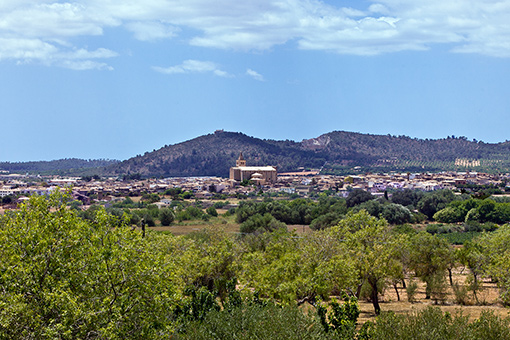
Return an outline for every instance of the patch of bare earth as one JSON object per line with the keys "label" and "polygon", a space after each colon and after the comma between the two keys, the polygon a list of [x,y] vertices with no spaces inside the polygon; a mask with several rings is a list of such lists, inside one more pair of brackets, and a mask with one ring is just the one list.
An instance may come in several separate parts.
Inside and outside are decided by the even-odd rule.
{"label": "patch of bare earth", "polygon": [[[400,301],[398,301],[397,295],[393,287],[388,287],[380,297],[381,312],[390,311],[400,314],[416,312],[431,306],[438,307],[445,312],[449,312],[453,315],[460,313],[472,320],[479,318],[482,311],[489,310],[502,317],[508,317],[510,310],[502,305],[499,301],[499,290],[496,284],[486,280],[483,282],[482,289],[477,293],[478,299],[478,303],[473,294],[465,284],[465,280],[467,277],[465,270],[455,272],[453,278],[454,283],[457,283],[460,287],[464,286],[468,289],[465,305],[458,304],[453,288],[447,283],[447,293],[445,303],[436,302],[430,299],[425,299],[425,284],[417,279],[418,289],[415,295],[416,302],[412,303],[408,301],[408,297],[406,291],[401,285],[397,287],[399,291]],[[367,321],[374,321],[375,317],[374,309],[371,302],[364,300],[360,300],[359,305],[361,312],[358,323],[362,324]]]}

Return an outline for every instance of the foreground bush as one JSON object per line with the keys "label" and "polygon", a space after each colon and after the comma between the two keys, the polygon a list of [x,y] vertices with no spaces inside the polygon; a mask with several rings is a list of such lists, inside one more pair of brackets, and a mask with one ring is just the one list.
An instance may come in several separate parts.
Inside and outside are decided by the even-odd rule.
{"label": "foreground bush", "polygon": [[295,340],[318,339],[326,339],[326,335],[321,326],[314,317],[304,313],[298,308],[289,306],[281,307],[272,304],[264,305],[253,304],[236,308],[228,312],[224,311],[216,311],[210,312],[202,322],[195,322],[187,326],[187,332],[177,337],[177,339],[204,340],[222,339],[223,340],[240,340],[263,339],[267,340],[278,339]]}
{"label": "foreground bush", "polygon": [[384,313],[377,318],[376,324],[371,327],[370,334],[370,339],[385,340],[392,340],[396,339],[405,340],[431,340],[435,339],[440,340],[477,340],[481,339],[488,340],[499,340],[510,339],[510,318],[503,319],[487,311],[482,312],[481,317],[473,322],[469,322],[467,317],[458,314],[454,316],[448,313],[444,313],[438,308],[429,307],[429,308],[419,312],[401,315],[391,313]]}

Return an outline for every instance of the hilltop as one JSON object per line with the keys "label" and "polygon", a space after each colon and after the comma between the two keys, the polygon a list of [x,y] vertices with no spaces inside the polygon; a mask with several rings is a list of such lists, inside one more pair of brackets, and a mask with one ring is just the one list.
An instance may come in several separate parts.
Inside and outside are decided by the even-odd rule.
{"label": "hilltop", "polygon": [[160,149],[137,156],[120,163],[108,167],[107,171],[118,175],[139,173],[144,176],[215,176],[228,177],[230,167],[234,165],[241,151],[250,165],[276,165],[280,171],[288,171],[303,167],[316,168],[322,166],[326,162],[326,157],[323,153],[301,147],[301,143],[290,141],[263,140],[240,133],[234,132],[218,132],[206,135],[178,144],[165,146]]}

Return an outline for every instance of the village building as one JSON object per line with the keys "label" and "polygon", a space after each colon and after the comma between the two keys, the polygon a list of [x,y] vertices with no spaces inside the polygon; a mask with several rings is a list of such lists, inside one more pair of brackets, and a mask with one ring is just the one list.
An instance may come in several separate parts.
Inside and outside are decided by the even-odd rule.
{"label": "village building", "polygon": [[277,168],[274,166],[247,166],[246,161],[243,156],[241,151],[239,158],[236,161],[236,166],[230,168],[230,180],[233,180],[237,182],[241,182],[245,180],[250,180],[260,185],[265,185],[271,183],[275,183],[277,179]]}

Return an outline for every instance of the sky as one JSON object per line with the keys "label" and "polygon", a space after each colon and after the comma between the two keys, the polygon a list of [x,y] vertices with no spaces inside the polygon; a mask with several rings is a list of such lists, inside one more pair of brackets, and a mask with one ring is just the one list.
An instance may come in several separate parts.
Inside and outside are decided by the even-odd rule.
{"label": "sky", "polygon": [[510,0],[360,0],[356,1],[278,0],[85,0],[66,1],[46,0],[0,0],[0,161],[32,161],[70,158],[122,160],[219,130],[242,132],[258,138],[299,141],[337,130],[376,134],[386,134],[435,139],[455,135],[492,143],[509,140],[510,86]]}

